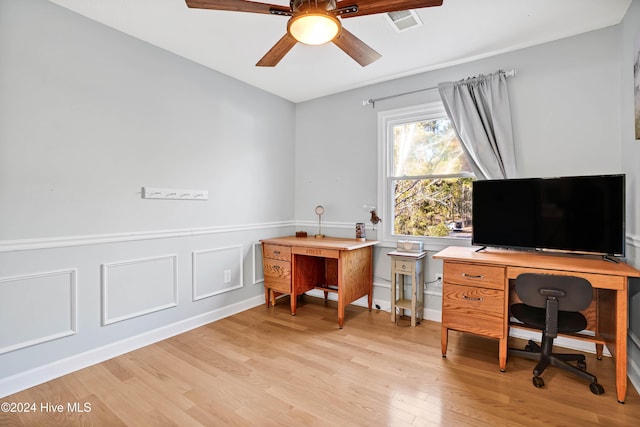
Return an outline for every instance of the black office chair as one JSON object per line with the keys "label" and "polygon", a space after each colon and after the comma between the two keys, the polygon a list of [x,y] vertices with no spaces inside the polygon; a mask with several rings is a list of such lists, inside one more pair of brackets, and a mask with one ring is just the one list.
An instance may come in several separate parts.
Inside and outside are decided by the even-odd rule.
{"label": "black office chair", "polygon": [[[604,388],[597,382],[597,378],[586,371],[586,362],[583,354],[560,354],[552,352],[554,339],[559,333],[572,333],[584,330],[587,325],[587,319],[579,311],[587,308],[591,303],[593,296],[592,286],[587,280],[579,277],[555,275],[526,273],[518,276],[515,281],[515,290],[522,303],[512,304],[511,309],[511,314],[525,325],[542,331],[542,341],[540,346],[530,339],[524,350],[510,348],[508,353],[539,361],[533,370],[533,383],[536,388],[544,387],[544,381],[541,376],[544,370],[550,365],[558,367],[590,381],[590,391],[597,395],[604,393]],[[567,362],[577,362],[576,367]]]}

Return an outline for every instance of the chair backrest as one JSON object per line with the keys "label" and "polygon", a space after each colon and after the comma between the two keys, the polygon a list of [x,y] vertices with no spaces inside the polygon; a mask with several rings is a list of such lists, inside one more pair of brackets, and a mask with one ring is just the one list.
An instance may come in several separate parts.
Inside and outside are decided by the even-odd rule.
{"label": "chair backrest", "polygon": [[557,291],[558,309],[562,311],[569,311],[576,312],[586,309],[591,303],[593,296],[593,291],[590,282],[586,279],[574,276],[543,274],[524,273],[519,275],[515,280],[515,290],[518,296],[524,304],[531,306],[542,308],[546,307],[547,296],[542,294],[547,290]]}

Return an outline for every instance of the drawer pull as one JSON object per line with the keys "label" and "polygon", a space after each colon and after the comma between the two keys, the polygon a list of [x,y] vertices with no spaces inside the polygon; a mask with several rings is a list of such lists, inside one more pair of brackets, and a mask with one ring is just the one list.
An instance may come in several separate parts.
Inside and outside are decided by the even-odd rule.
{"label": "drawer pull", "polygon": [[273,254],[274,253],[276,255],[280,255],[281,252],[278,250],[274,250]]}
{"label": "drawer pull", "polygon": [[484,275],[470,275],[466,273],[462,273],[462,276],[467,278],[476,279],[483,279],[484,277]]}
{"label": "drawer pull", "polygon": [[472,301],[481,301],[484,299],[481,297],[470,297],[466,295],[463,295],[463,299],[465,300]]}

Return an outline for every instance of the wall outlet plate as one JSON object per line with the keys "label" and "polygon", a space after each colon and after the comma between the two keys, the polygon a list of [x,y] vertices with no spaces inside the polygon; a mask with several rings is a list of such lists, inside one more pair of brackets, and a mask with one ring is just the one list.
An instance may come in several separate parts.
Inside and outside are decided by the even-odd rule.
{"label": "wall outlet plate", "polygon": [[441,273],[436,273],[435,278],[436,276],[436,281],[435,286],[438,287],[442,287],[443,281],[443,274]]}

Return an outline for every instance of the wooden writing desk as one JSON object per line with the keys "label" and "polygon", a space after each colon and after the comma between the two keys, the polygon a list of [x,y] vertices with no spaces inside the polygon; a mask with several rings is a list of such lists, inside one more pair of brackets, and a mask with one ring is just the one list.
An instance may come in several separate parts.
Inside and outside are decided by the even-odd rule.
{"label": "wooden writing desk", "polygon": [[262,240],[265,295],[265,301],[268,306],[275,304],[275,293],[291,294],[291,314],[296,315],[297,296],[313,289],[323,290],[326,299],[330,291],[338,295],[338,324],[341,329],[344,323],[344,306],[368,294],[368,306],[370,311],[372,306],[372,291],[373,279],[372,258],[373,252],[372,247],[378,241],[337,238],[293,237],[280,237]]}
{"label": "wooden writing desk", "polygon": [[443,283],[442,332],[441,340],[442,354],[446,356],[449,329],[478,334],[499,339],[499,366],[501,371],[505,371],[507,358],[509,327],[518,327],[509,323],[510,280],[523,273],[533,273],[571,275],[586,278],[594,288],[594,302],[586,314],[589,321],[588,327],[595,335],[572,336],[595,343],[597,357],[602,358],[604,344],[616,360],[616,380],[617,398],[620,403],[625,401],[627,386],[627,335],[628,313],[628,278],[640,276],[640,271],[624,263],[614,263],[598,257],[524,252],[493,249],[489,248],[479,252],[473,247],[450,247],[433,256],[444,261]]}

